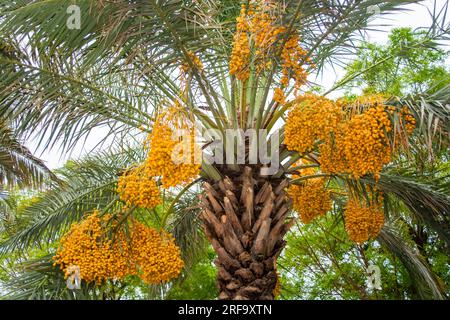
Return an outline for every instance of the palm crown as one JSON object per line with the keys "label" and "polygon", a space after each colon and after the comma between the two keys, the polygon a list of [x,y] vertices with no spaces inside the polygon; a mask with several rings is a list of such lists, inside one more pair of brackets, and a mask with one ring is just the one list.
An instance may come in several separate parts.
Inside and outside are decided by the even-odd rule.
{"label": "palm crown", "polygon": [[[103,158],[104,164],[93,164],[86,173],[82,169],[63,186],[55,185],[28,213],[39,212],[45,215],[4,245],[4,250],[26,245],[45,235],[60,236],[71,221],[78,221],[84,213],[99,209],[76,225],[64,236],[54,260],[69,275],[74,264],[80,267],[82,280],[100,283],[105,280],[137,274],[148,283],[167,281],[177,276],[183,266],[179,255],[185,255],[183,241],[142,224],[142,212],[154,212],[160,219],[162,229],[177,221],[177,204],[201,182],[198,214],[204,233],[217,254],[218,280],[221,299],[273,299],[277,292],[276,260],[286,244],[284,237],[296,219],[292,208],[305,224],[339,206],[345,209],[345,225],[350,239],[360,244],[379,235],[387,245],[394,246],[388,229],[381,231],[385,220],[386,198],[394,194],[448,241],[448,200],[437,191],[426,190],[411,181],[383,173],[385,166],[412,153],[424,134],[430,138],[446,135],[448,87],[421,101],[376,95],[334,100],[307,91],[309,73],[320,72],[326,63],[338,63],[356,48],[352,43],[366,26],[374,4],[383,12],[395,11],[399,5],[418,1],[315,1],[245,1],[239,6],[233,1],[212,2],[208,1],[79,1],[84,16],[82,29],[65,33],[68,1],[7,2],[1,22],[2,33],[10,32],[12,37],[4,39],[13,43],[18,54],[0,56],[3,69],[1,105],[2,116],[15,120],[17,130],[24,134],[51,132],[49,138],[42,141],[44,148],[59,142],[66,151],[99,127],[108,127],[107,138],[117,144],[118,152],[107,152]],[[223,159],[234,159],[231,163],[215,163],[195,156],[200,153],[217,156],[216,142],[227,144],[229,130],[249,130],[267,130],[262,142],[269,144],[269,158],[276,158],[276,172],[261,174],[268,163],[250,161],[253,145],[248,137],[238,135],[237,145],[223,153]],[[174,162],[173,155],[180,141],[172,137],[181,128],[189,139],[181,163]],[[132,135],[140,135],[140,130],[149,135],[138,151],[125,145]],[[442,37],[448,30],[436,28],[425,46]],[[428,215],[413,209],[430,202]],[[244,150],[243,162],[239,163],[239,150]],[[89,255],[98,255],[95,262],[87,260]],[[206,131],[215,133],[215,137],[201,135]],[[85,192],[77,194],[82,184]],[[332,89],[344,84],[346,79]]]}

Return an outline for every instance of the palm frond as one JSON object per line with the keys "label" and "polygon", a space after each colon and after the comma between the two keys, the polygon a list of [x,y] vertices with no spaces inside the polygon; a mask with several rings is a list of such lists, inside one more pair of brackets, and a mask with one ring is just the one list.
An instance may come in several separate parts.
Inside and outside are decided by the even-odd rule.
{"label": "palm frond", "polygon": [[384,227],[377,239],[385,247],[393,254],[400,259],[407,270],[419,296],[423,299],[435,299],[442,300],[446,299],[443,287],[439,281],[430,269],[423,257],[421,256],[407,245],[402,237],[388,227]]}
{"label": "palm frond", "polygon": [[422,144],[426,145],[431,157],[439,150],[446,150],[450,143],[450,80],[442,89],[430,94],[425,93],[416,97],[410,96],[400,100],[397,103],[408,106],[418,122],[418,126],[416,130],[416,134],[419,138]]}
{"label": "palm frond", "polygon": [[5,121],[0,121],[0,188],[2,189],[11,188],[16,186],[25,187],[39,187],[47,179],[51,179],[55,180],[56,176],[48,169],[44,162],[33,155],[18,139],[13,131],[7,126]]}
{"label": "palm frond", "polygon": [[18,264],[17,269],[9,274],[9,280],[4,283],[5,290],[0,297],[0,299],[17,300],[85,300],[94,298],[93,293],[95,293],[90,286],[83,283],[81,289],[77,290],[68,290],[64,275],[59,269],[54,267],[51,255],[47,255],[39,258],[35,258]]}
{"label": "palm frond", "polygon": [[[393,195],[404,203],[419,223],[424,223],[434,230],[450,248],[450,198],[448,194],[449,186],[448,177],[437,178],[428,183],[423,182],[410,176],[382,174],[380,179],[377,184],[378,188],[384,192]],[[374,185],[375,181],[364,177],[364,181]]]}
{"label": "palm frond", "polygon": [[184,196],[178,201],[170,218],[167,228],[174,236],[177,244],[180,248],[183,256],[183,260],[188,268],[188,269],[197,261],[199,256],[203,255],[208,247],[208,243],[201,229],[201,222],[198,217],[200,210],[198,195],[194,190]]}
{"label": "palm frond", "polygon": [[[309,1],[302,1],[301,16],[296,25],[298,26],[309,55],[316,66],[321,71],[326,64],[332,64],[342,65],[346,64],[358,48],[358,40],[364,39],[366,30],[376,30],[377,26],[369,23],[376,8],[382,17],[383,16],[398,12],[407,10],[406,5],[420,2],[421,1],[384,1],[372,0],[368,1],[360,0],[328,1]],[[294,5],[295,1],[292,1],[290,5]]]}
{"label": "palm frond", "polygon": [[118,197],[116,193],[115,186],[119,173],[123,172],[127,167],[143,159],[143,150],[128,149],[117,153],[110,151],[87,157],[85,160],[70,162],[66,167],[59,171],[62,183],[51,187],[48,191],[37,196],[31,205],[25,208],[22,214],[22,219],[28,221],[26,226],[0,245],[0,253],[10,252],[16,249],[24,249],[32,245],[39,245],[58,238],[72,223],[80,220],[86,212],[90,212],[96,209],[100,210],[117,205]]}

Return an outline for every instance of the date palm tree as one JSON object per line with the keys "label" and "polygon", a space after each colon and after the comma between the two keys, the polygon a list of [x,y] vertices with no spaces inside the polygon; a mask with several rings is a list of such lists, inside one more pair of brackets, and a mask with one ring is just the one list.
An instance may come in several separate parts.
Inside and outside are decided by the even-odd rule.
{"label": "date palm tree", "polygon": [[[140,128],[150,134],[159,106],[167,102],[177,103],[205,129],[217,132],[226,140],[226,129],[264,129],[272,133],[280,127],[278,170],[270,175],[261,173],[264,163],[229,163],[224,165],[202,162],[200,178],[178,189],[162,213],[163,226],[176,220],[176,203],[200,182],[202,191],[199,197],[200,218],[204,233],[217,254],[219,299],[274,299],[277,283],[276,260],[285,246],[284,237],[295,219],[286,189],[289,185],[300,185],[319,176],[334,185],[346,185],[354,193],[364,195],[373,185],[405,202],[413,214],[418,216],[448,242],[448,197],[436,198],[411,182],[382,175],[379,179],[369,174],[356,179],[346,174],[331,174],[317,173],[294,178],[295,173],[307,167],[295,164],[301,159],[309,159],[314,167],[320,166],[317,147],[306,153],[289,150],[283,142],[285,117],[289,108],[298,102],[289,95],[296,90],[292,82],[282,85],[283,49],[293,35],[299,34],[305,73],[320,73],[326,65],[341,64],[357,49],[357,40],[363,37],[375,5],[383,14],[400,10],[400,6],[421,1],[365,1],[361,0],[264,2],[272,9],[274,22],[284,28],[271,49],[269,66],[265,72],[258,72],[258,59],[252,60],[254,46],[247,67],[245,80],[230,72],[229,60],[232,54],[236,23],[242,6],[235,1],[179,1],[175,0],[127,1],[77,1],[81,14],[81,29],[68,29],[66,8],[74,1],[1,1],[0,33],[21,48],[23,53],[20,57],[0,56],[2,77],[0,81],[0,113],[13,121],[20,133],[42,137],[41,146],[48,149],[59,143],[63,151],[69,151],[89,136],[102,134],[99,144],[109,143],[122,150],[113,155],[106,153],[102,165],[93,163],[89,173],[79,171],[78,180],[71,174],[63,193],[58,186],[44,196],[43,201],[29,208],[30,215],[40,211],[40,217],[2,246],[4,251],[26,246],[47,237],[58,237],[72,221],[80,219],[84,211],[94,208],[121,208],[114,184],[127,167],[144,159],[123,145],[136,136],[141,137]],[[449,113],[448,108],[449,91],[447,87],[432,96],[409,97],[404,99],[390,99],[389,104],[396,106],[408,105],[418,124],[415,143],[423,144],[423,137],[447,141]],[[438,22],[444,19],[441,12],[436,14],[426,46],[434,45],[448,33],[449,26]],[[272,96],[275,88],[281,88],[287,101],[282,103]],[[347,77],[323,95],[328,95],[351,80]],[[244,158],[249,159],[249,141],[244,139],[241,144],[246,150]],[[429,215],[416,208],[422,206],[429,208]],[[180,67],[189,70],[180,78]],[[203,141],[205,150],[214,141]],[[244,8],[248,8],[252,1],[243,1]],[[238,147],[230,157],[236,160]],[[408,151],[415,153],[413,145]]]}

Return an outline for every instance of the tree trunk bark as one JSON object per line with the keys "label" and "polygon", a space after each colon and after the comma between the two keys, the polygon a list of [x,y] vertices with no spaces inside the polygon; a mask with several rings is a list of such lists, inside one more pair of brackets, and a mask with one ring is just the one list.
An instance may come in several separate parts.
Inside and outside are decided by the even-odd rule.
{"label": "tree trunk bark", "polygon": [[290,210],[291,203],[286,194],[285,189],[288,184],[287,180],[277,179],[255,175],[251,167],[246,166],[242,173],[231,173],[222,180],[213,184],[205,182],[203,186],[205,193],[201,196],[202,210],[201,218],[204,224],[204,231],[217,254],[216,264],[218,268],[218,274],[217,278],[220,291],[219,300],[274,300],[274,291],[277,283],[276,260],[285,245],[284,236],[291,226],[292,220],[287,222],[287,216]]}

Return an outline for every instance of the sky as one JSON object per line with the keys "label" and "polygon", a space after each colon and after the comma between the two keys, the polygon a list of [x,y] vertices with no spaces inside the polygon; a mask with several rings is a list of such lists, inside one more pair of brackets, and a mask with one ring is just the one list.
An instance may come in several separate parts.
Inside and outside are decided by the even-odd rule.
{"label": "sky", "polygon": [[[427,0],[418,4],[414,4],[405,6],[406,11],[389,15],[379,15],[375,14],[371,23],[372,25],[377,26],[377,32],[373,31],[368,32],[365,40],[380,44],[385,44],[388,39],[388,35],[391,29],[399,27],[406,27],[417,28],[430,26],[432,20],[429,11],[433,9],[434,0]],[[41,150],[36,150],[34,141],[28,141],[26,144],[35,155],[41,158],[49,168],[54,169],[60,167],[69,159],[77,159],[90,152],[93,148],[97,146],[98,142],[103,136],[107,134],[107,130],[100,129],[95,131],[87,140],[83,147],[81,144],[75,147],[71,154],[63,154],[56,148],[42,152]],[[342,78],[344,73],[342,69],[334,70],[331,68],[325,68],[323,74],[315,81],[327,88],[331,88],[336,81]],[[437,8],[441,8],[449,0],[436,0]],[[339,92],[329,96],[333,98],[340,93]]]}
{"label": "sky", "polygon": [[[436,1],[436,8],[442,8],[449,0],[427,0],[417,4],[413,4],[402,6],[406,10],[399,13],[384,15],[379,15],[375,14],[373,19],[371,25],[376,26],[377,31],[371,31],[367,32],[366,41],[379,44],[386,44],[388,40],[388,35],[393,28],[406,27],[410,27],[413,29],[427,27],[432,24],[432,19],[429,10],[432,12]],[[331,88],[337,81],[343,77],[344,73],[342,69],[336,70],[330,68],[325,70],[322,76],[316,81],[321,84],[326,88]],[[334,98],[339,92],[334,93],[336,94],[330,96]]]}

